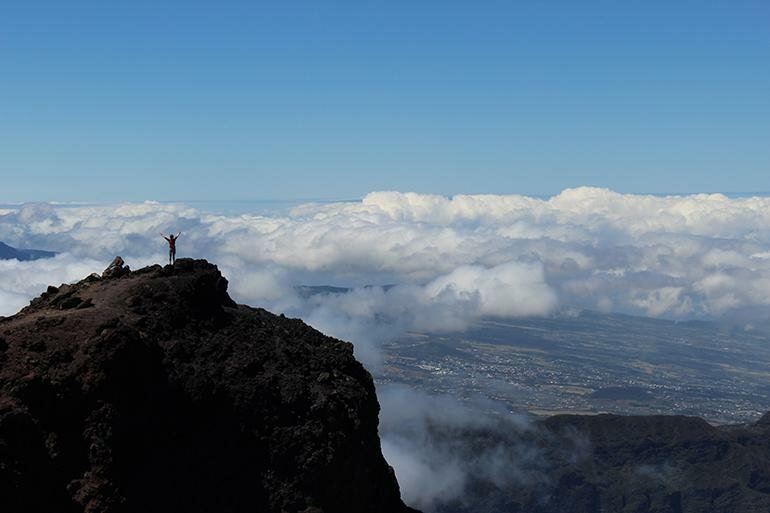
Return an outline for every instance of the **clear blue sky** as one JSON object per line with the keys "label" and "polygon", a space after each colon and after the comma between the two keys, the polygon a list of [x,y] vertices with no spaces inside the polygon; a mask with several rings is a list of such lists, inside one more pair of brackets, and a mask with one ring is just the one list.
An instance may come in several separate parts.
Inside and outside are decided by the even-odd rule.
{"label": "clear blue sky", "polygon": [[626,192],[770,191],[770,3],[766,1],[445,1],[216,1],[27,1],[5,2],[0,9],[0,201],[68,201],[353,198],[379,188],[451,194],[465,192],[549,194],[570,186],[595,185]]}

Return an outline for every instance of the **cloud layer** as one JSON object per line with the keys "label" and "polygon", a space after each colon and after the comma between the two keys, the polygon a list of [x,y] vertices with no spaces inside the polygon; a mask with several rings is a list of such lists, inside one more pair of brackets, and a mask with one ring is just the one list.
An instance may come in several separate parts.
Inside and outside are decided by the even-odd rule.
{"label": "cloud layer", "polygon": [[[482,315],[514,316],[546,314],[560,307],[580,307],[676,318],[737,316],[766,318],[770,308],[770,197],[732,198],[717,194],[664,197],[620,194],[603,189],[577,187],[546,200],[516,195],[440,196],[393,192],[374,192],[357,202],[302,205],[283,215],[216,215],[181,205],[152,203],[98,206],[25,205],[0,212],[0,240],[17,247],[48,249],[64,252],[53,261],[3,262],[0,267],[0,315],[10,315],[51,282],[70,281],[101,269],[118,253],[134,267],[165,260],[164,242],[157,233],[182,230],[178,253],[215,260],[231,280],[236,299],[302,317],[325,331],[367,345],[407,330],[458,330]],[[304,297],[296,292],[296,285],[322,285],[353,287],[347,294]]]}
{"label": "cloud layer", "polygon": [[[271,215],[218,215],[182,205],[147,203],[101,206],[26,205],[0,210],[0,240],[17,247],[60,251],[57,258],[27,262],[0,261],[0,316],[13,314],[48,285],[74,281],[104,268],[115,255],[121,254],[133,268],[166,261],[166,248],[158,232],[182,231],[178,255],[205,258],[217,263],[230,281],[234,299],[301,318],[326,333],[352,341],[358,357],[371,367],[379,364],[378,344],[408,331],[461,331],[482,316],[546,315],[558,309],[576,307],[676,318],[736,318],[748,323],[767,321],[770,311],[770,198],[729,198],[720,194],[662,197],[619,194],[605,189],[577,188],[545,200],[517,195],[439,196],[392,192],[374,192],[358,202],[302,205],[287,213]],[[512,483],[542,479],[542,456],[531,445],[489,444],[482,452],[441,435],[459,430],[495,433],[499,427],[452,400],[393,388],[381,391],[383,452],[396,469],[406,501],[427,511],[446,501],[460,500],[471,479],[502,488]],[[348,288],[346,292],[309,295],[297,286],[330,285]],[[505,416],[505,433],[530,429],[517,418]]]}
{"label": "cloud layer", "polygon": [[[452,397],[431,395],[400,386],[389,386],[378,389],[378,396],[382,405],[380,431],[383,454],[395,470],[405,502],[427,513],[446,508],[451,511],[477,511],[484,500],[477,495],[489,495],[489,489],[504,491],[519,485],[544,487],[550,483],[549,472],[551,464],[543,450],[548,433],[544,432],[527,417],[500,411],[498,405],[481,398],[465,404]],[[587,456],[587,441],[577,436],[570,436],[560,456],[575,459]]]}

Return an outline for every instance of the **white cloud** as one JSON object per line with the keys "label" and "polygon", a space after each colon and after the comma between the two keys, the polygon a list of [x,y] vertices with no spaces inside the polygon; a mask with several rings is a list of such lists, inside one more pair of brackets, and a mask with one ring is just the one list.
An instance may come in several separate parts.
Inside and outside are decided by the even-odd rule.
{"label": "white cloud", "polygon": [[28,304],[30,300],[44,291],[48,285],[58,285],[77,281],[94,272],[101,272],[105,266],[100,261],[89,259],[76,258],[71,255],[59,255],[55,258],[20,262],[16,260],[0,260],[0,315],[11,315]]}
{"label": "white cloud", "polygon": [[556,296],[546,284],[542,265],[534,263],[508,262],[491,268],[467,265],[459,267],[447,275],[441,276],[429,283],[426,288],[430,300],[434,301],[445,295],[449,295],[452,302],[464,299],[477,301],[478,315],[507,317],[512,316],[537,315],[552,310],[556,303]]}
{"label": "white cloud", "polygon": [[488,413],[497,409],[493,403],[480,399],[467,404],[447,396],[437,396],[398,386],[386,386],[377,390],[381,405],[380,428],[383,455],[394,468],[405,502],[428,513],[445,504],[464,499],[473,481],[504,490],[515,484],[542,482],[548,479],[544,471],[546,460],[543,453],[531,440],[526,441],[518,435],[536,428],[525,416],[501,412],[497,416]]}
{"label": "white cloud", "polygon": [[[220,215],[201,212],[187,206],[152,202],[103,206],[26,205],[0,212],[0,240],[15,246],[64,251],[48,271],[27,270],[50,264],[32,263],[0,275],[0,314],[7,314],[50,282],[74,279],[105,266],[114,255],[121,254],[134,267],[165,259],[164,242],[157,232],[182,231],[178,253],[216,261],[230,278],[236,299],[302,317],[337,336],[374,343],[408,329],[461,330],[480,315],[545,315],[558,306],[574,306],[678,318],[770,313],[767,295],[770,271],[770,198],[729,198],[720,194],[664,197],[620,194],[604,189],[578,187],[546,200],[516,195],[459,195],[451,198],[413,193],[374,192],[357,202],[302,205],[283,215]],[[306,299],[296,294],[294,286],[318,284],[353,287],[349,294]],[[364,287],[387,284],[395,287]]]}

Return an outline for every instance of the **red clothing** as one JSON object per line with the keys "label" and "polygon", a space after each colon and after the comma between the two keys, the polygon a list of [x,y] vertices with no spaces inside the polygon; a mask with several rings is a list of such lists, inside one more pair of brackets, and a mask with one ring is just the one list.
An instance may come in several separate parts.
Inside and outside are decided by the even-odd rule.
{"label": "red clothing", "polygon": [[175,246],[176,238],[171,237],[167,238],[163,237],[168,241],[170,251],[171,250],[175,250]]}

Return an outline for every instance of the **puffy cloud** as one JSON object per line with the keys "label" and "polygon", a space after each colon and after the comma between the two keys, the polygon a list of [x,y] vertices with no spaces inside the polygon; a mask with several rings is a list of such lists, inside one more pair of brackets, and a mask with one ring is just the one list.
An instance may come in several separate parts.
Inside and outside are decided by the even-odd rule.
{"label": "puffy cloud", "polygon": [[478,315],[506,317],[541,314],[550,310],[555,306],[556,300],[555,293],[546,285],[542,265],[533,263],[509,262],[490,268],[467,265],[459,267],[449,274],[439,277],[428,284],[425,288],[431,303],[445,295],[450,295],[450,302],[473,299],[477,304]]}
{"label": "puffy cloud", "polygon": [[[202,212],[185,205],[150,202],[109,206],[31,204],[0,211],[0,239],[17,247],[31,247],[65,252],[56,259],[58,269],[34,271],[42,262],[2,274],[0,314],[10,314],[23,297],[37,293],[45,284],[100,270],[115,254],[121,254],[133,267],[165,259],[164,242],[157,233],[182,230],[179,253],[215,260],[230,278],[235,298],[301,317],[335,335],[372,344],[406,330],[457,330],[483,315],[513,316],[546,314],[561,305],[670,317],[767,316],[770,306],[767,293],[770,276],[770,197],[730,198],[719,194],[679,196],[624,195],[609,190],[584,187],[565,191],[547,200],[517,195],[458,195],[453,197],[397,192],[375,192],[356,202],[299,205],[286,213],[271,215],[224,215]],[[349,293],[307,297],[296,293],[296,285],[323,285],[351,287]]]}
{"label": "puffy cloud", "polygon": [[[543,314],[552,310],[556,304],[555,294],[544,282],[544,274],[541,264],[511,262],[491,268],[476,266],[462,266],[423,285],[401,284],[389,287],[373,286],[355,288],[344,294],[321,294],[313,296],[302,302],[295,302],[292,311],[320,330],[341,338],[356,341],[357,356],[370,366],[379,363],[377,345],[408,331],[443,332],[463,330],[482,316],[515,316]],[[281,299],[285,305],[288,294],[282,294]]]}
{"label": "puffy cloud", "polygon": [[16,260],[0,260],[0,315],[11,315],[28,304],[31,298],[37,296],[52,284],[56,285],[77,281],[94,272],[101,272],[105,266],[100,261],[89,259],[78,258],[68,254],[55,256],[55,258],[21,262]]}
{"label": "puffy cloud", "polygon": [[500,411],[496,404],[484,399],[473,400],[468,405],[448,396],[432,395],[403,387],[390,385],[377,390],[381,405],[380,432],[383,454],[394,468],[405,502],[426,512],[434,511],[442,506],[467,499],[468,492],[473,486],[505,490],[516,484],[530,484],[547,481],[547,460],[539,447],[531,440],[525,440],[520,434],[536,429],[527,417]]}

